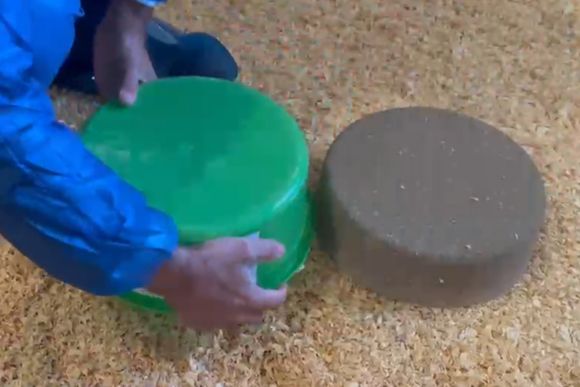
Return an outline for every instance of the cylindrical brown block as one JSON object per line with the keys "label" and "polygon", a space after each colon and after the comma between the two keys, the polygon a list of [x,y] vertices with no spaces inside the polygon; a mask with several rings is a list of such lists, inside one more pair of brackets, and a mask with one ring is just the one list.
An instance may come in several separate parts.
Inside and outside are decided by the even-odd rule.
{"label": "cylindrical brown block", "polygon": [[509,291],[525,271],[544,219],[545,207],[545,192],[541,176],[527,153],[506,135],[483,122],[457,113],[438,109],[420,107],[395,109],[367,116],[348,127],[331,146],[324,166],[319,195],[319,234],[321,245],[355,281],[388,298],[432,306],[465,306],[490,300]]}

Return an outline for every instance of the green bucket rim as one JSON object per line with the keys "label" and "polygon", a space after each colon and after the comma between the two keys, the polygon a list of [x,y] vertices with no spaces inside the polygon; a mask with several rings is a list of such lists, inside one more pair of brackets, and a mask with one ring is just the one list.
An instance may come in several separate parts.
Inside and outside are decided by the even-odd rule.
{"label": "green bucket rim", "polygon": [[[282,198],[270,208],[262,213],[239,224],[229,226],[228,234],[232,234],[231,230],[236,230],[237,236],[241,236],[249,234],[269,219],[276,213],[283,211],[287,204],[292,202],[292,199],[298,195],[307,183],[310,169],[310,162],[308,142],[295,117],[283,106],[266,94],[255,88],[236,81],[194,76],[181,76],[161,79],[146,83],[140,87],[139,93],[145,93],[161,84],[169,85],[181,82],[198,82],[202,85],[233,85],[254,98],[268,100],[283,117],[284,115],[295,129],[294,138],[304,151],[298,161],[295,181],[300,183],[290,185],[285,197]],[[222,235],[213,231],[187,229],[179,229],[179,241],[183,244],[194,244],[220,237]],[[114,102],[110,102],[101,106],[84,123],[80,132],[81,138],[85,138],[90,134],[89,129],[99,117],[103,113],[125,108]]]}

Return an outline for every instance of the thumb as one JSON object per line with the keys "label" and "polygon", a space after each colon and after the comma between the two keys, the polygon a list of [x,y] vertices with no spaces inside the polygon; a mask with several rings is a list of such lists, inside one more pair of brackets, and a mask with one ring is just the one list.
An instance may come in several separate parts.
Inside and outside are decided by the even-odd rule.
{"label": "thumb", "polygon": [[134,104],[137,98],[137,93],[139,85],[139,80],[137,74],[137,72],[133,70],[126,71],[126,73],[119,92],[118,98],[121,104],[126,106],[130,106]]}
{"label": "thumb", "polygon": [[228,238],[218,239],[205,243],[201,248],[207,250],[212,255],[222,257],[229,261],[249,265],[253,265],[262,262],[274,260],[282,257],[285,253],[285,249],[283,245],[273,240],[249,237],[244,238]]}
{"label": "thumb", "polygon": [[262,262],[271,261],[283,257],[285,253],[285,247],[276,241],[267,239],[247,237],[245,238],[219,238],[205,243],[198,249],[213,257],[218,257],[232,263],[248,265],[253,265]]}
{"label": "thumb", "polygon": [[246,257],[249,263],[254,264],[275,260],[281,258],[285,255],[285,247],[275,240],[258,238],[249,238],[244,240],[248,248],[249,253]]}

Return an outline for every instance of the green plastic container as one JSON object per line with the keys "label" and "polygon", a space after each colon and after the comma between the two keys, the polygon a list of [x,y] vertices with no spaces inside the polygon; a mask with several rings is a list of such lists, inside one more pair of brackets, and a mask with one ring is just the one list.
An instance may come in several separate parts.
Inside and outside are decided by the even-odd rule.
{"label": "green plastic container", "polygon": [[[245,236],[259,233],[260,237],[276,239],[286,246],[287,253],[281,260],[257,265],[257,281],[261,287],[275,289],[289,281],[295,273],[301,270],[308,256],[313,235],[311,208],[307,185],[309,162],[308,148],[303,134],[293,117],[268,97],[253,89],[238,83],[207,78],[184,77],[159,80],[142,86],[137,103],[129,109],[112,104],[105,105],[92,116],[85,127],[83,138],[86,146],[121,176],[144,193],[150,205],[171,215],[179,227],[181,244],[190,245],[225,236]],[[134,305],[158,312],[171,312],[163,299],[139,290],[122,296]]]}

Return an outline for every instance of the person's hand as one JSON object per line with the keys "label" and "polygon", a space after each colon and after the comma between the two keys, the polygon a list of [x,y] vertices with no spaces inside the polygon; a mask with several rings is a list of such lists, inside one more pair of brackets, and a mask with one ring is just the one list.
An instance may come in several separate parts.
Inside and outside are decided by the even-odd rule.
{"label": "person's hand", "polygon": [[204,330],[215,329],[230,329],[247,324],[258,324],[262,321],[264,312],[282,305],[286,298],[286,288],[267,290],[257,286],[250,269],[261,262],[273,260],[284,256],[284,247],[275,241],[256,238],[225,238],[211,241],[196,248],[180,248],[173,257],[160,269],[149,288],[150,291],[163,297],[169,305],[175,309],[181,321],[189,328]]}
{"label": "person's hand", "polygon": [[101,95],[107,100],[116,100],[125,105],[132,105],[136,100],[139,84],[156,79],[156,75],[146,49],[146,28],[153,15],[153,10],[132,0],[113,0],[103,21],[96,31],[94,50],[94,66],[95,81]]}

